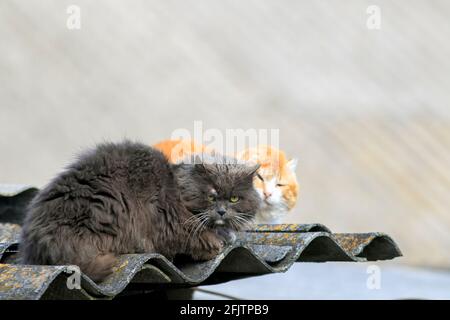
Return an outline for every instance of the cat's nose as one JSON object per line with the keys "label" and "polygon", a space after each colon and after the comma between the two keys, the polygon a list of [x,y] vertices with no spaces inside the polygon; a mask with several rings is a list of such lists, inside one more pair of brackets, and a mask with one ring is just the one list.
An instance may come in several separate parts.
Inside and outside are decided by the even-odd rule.
{"label": "cat's nose", "polygon": [[219,208],[217,211],[217,213],[221,216],[223,216],[226,212],[227,211],[223,208]]}
{"label": "cat's nose", "polygon": [[264,195],[266,199],[268,198],[273,194],[270,192],[264,191]]}

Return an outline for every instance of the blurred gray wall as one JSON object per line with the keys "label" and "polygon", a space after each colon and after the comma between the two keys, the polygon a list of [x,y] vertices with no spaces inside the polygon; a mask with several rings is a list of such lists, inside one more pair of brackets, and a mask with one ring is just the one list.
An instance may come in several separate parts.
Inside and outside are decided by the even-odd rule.
{"label": "blurred gray wall", "polygon": [[[296,210],[287,220],[293,222],[321,222],[338,232],[384,231],[393,236],[404,251],[403,263],[450,268],[450,60],[450,3],[444,0],[312,1],[210,1],[120,1],[2,0],[0,4],[0,182],[43,185],[66,165],[80,149],[103,140],[116,140],[127,137],[153,143],[168,136],[177,128],[193,129],[193,120],[202,120],[205,128],[280,129],[281,146],[288,154],[299,158],[298,174],[301,185],[301,196]],[[71,3],[81,7],[81,30],[68,30],[66,9]],[[366,8],[372,4],[381,7],[381,30],[368,30]]]}

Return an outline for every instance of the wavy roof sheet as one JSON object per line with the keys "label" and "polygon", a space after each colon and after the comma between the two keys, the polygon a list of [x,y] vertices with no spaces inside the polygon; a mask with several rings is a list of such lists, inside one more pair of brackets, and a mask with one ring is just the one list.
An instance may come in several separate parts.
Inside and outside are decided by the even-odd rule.
{"label": "wavy roof sheet", "polygon": [[334,233],[321,224],[298,224],[258,225],[252,230],[240,233],[237,242],[225,248],[223,252],[212,260],[204,262],[180,261],[173,263],[158,253],[138,254],[129,254],[121,256],[115,272],[102,283],[97,284],[84,274],[81,275],[81,289],[69,289],[67,282],[73,271],[70,266],[43,266],[18,264],[17,259],[20,226],[4,222],[0,227],[0,299],[110,299],[137,289],[150,291],[159,289],[176,288],[218,283],[253,276],[287,271],[294,262],[311,262],[342,261],[357,262],[392,259],[401,256],[400,249],[388,235],[381,233],[364,233],[356,234]]}

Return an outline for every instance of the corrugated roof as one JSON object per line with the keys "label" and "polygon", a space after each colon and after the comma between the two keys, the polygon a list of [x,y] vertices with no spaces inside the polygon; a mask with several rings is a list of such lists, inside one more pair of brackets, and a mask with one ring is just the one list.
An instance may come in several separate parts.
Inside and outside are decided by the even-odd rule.
{"label": "corrugated roof", "polygon": [[[14,260],[17,254],[17,241],[0,243],[0,299],[80,298],[84,299],[103,298],[111,298],[127,290],[129,286],[137,285],[148,290],[175,287],[186,287],[223,282],[246,277],[285,271],[295,262],[352,261],[356,262],[391,259],[402,255],[399,249],[390,236],[380,233],[350,234],[333,234],[323,230],[321,225],[313,224],[311,225],[284,225],[288,230],[280,230],[279,226],[260,226],[257,230],[241,233],[237,242],[227,248],[213,260],[205,262],[183,262],[173,264],[163,256],[155,253],[143,254],[130,254],[121,256],[119,266],[115,272],[101,284],[97,284],[82,274],[81,289],[68,289],[66,282],[70,274],[68,266],[31,266],[16,264]],[[10,235],[12,240],[16,240],[18,228],[2,224],[0,228],[0,235],[4,240],[6,235]]]}
{"label": "corrugated roof", "polygon": [[240,233],[235,244],[229,246],[213,260],[203,262],[181,261],[173,263],[160,254],[154,253],[121,255],[118,266],[113,274],[100,284],[95,283],[85,275],[81,274],[81,289],[68,289],[67,280],[72,273],[70,266],[52,266],[22,265],[17,263],[17,258],[20,226],[13,224],[0,224],[0,299],[109,299],[136,289],[150,290],[185,287],[217,283],[264,274],[287,271],[294,262],[352,261],[357,262],[392,259],[401,255],[400,249],[389,236],[381,233],[335,234],[321,224],[304,224],[258,225],[255,229]]}

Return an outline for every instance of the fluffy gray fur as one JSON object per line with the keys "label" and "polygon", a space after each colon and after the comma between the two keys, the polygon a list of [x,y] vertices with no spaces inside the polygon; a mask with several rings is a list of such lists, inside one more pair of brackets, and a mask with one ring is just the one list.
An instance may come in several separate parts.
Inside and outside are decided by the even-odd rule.
{"label": "fluffy gray fur", "polygon": [[[111,273],[116,262],[117,255],[131,253],[158,252],[171,259],[178,254],[188,255],[197,260],[209,260],[219,253],[226,241],[232,239],[233,231],[241,230],[251,221],[261,202],[251,182],[258,167],[241,164],[200,163],[171,165],[161,152],[142,144],[126,141],[121,143],[106,143],[82,154],[79,158],[38,193],[29,206],[21,237],[20,253],[24,264],[76,264],[95,281],[100,281]],[[231,197],[240,199],[234,203],[230,201]]]}

